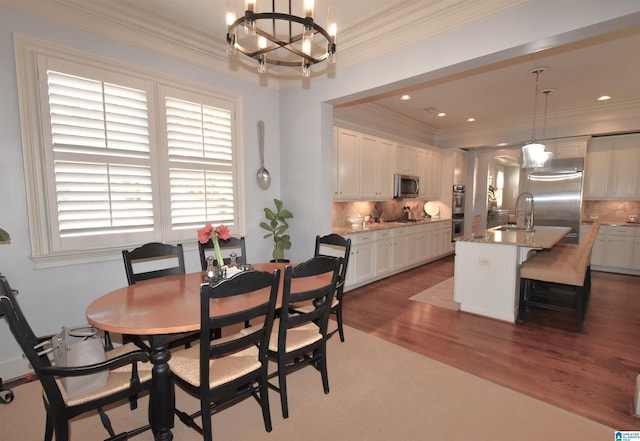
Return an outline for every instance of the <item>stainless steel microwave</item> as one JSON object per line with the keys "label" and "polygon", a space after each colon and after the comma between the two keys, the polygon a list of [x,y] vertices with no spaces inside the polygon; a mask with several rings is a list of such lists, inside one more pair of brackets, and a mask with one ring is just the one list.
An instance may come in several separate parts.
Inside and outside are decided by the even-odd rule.
{"label": "stainless steel microwave", "polygon": [[415,198],[419,196],[420,186],[419,177],[399,174],[394,174],[394,198]]}

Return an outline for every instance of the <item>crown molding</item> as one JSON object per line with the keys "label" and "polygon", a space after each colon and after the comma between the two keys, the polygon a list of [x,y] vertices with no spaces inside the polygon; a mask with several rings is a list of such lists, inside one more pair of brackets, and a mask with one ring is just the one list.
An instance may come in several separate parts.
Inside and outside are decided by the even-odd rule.
{"label": "crown molding", "polygon": [[[216,72],[235,77],[254,84],[279,89],[292,80],[300,80],[300,75],[289,68],[270,66],[266,75],[256,75],[254,65],[239,58],[230,59],[226,53],[226,43],[222,37],[191,29],[153,13],[132,6],[119,0],[99,1],[75,0],[0,0],[0,4],[39,17],[95,34],[132,46],[137,47]],[[521,3],[524,0],[447,0],[408,0],[381,11],[364,16],[360,22],[349,28],[340,31],[338,42],[338,62],[333,66],[315,70],[311,76],[325,75],[333,70],[349,66],[409,44],[413,42],[462,25]]]}
{"label": "crown molding", "polygon": [[344,128],[346,123],[352,128],[358,129],[367,128],[366,132],[382,137],[402,142],[417,142],[425,144],[432,144],[433,139],[436,134],[436,128],[388,109],[375,103],[365,103],[354,107],[350,106],[339,107],[334,107],[334,120],[340,123]]}
{"label": "crown molding", "polygon": [[361,22],[350,28],[340,32],[339,39],[338,55],[342,68],[388,52],[398,48],[429,37],[461,26],[484,17],[507,9],[523,2],[525,0],[497,0],[493,1],[479,0],[449,0],[445,2],[438,0],[410,0],[376,13],[364,16]]}

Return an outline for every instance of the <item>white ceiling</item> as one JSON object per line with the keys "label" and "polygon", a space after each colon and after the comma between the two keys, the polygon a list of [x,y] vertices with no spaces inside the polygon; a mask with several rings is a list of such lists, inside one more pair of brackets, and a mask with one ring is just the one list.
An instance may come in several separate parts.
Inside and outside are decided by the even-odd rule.
{"label": "white ceiling", "polygon": [[[613,97],[607,104],[640,100],[640,26],[602,37],[544,51],[414,87],[409,90],[367,98],[358,103],[375,104],[438,130],[452,130],[467,128],[469,124],[485,124],[533,115],[535,75],[529,72],[535,67],[544,66],[549,69],[540,74],[540,89],[554,88],[548,99],[549,114],[565,112],[602,105],[596,98],[605,94]],[[339,69],[376,54],[449,29],[513,6],[522,0],[316,0],[315,21],[324,26],[328,7],[335,7],[338,25],[338,61],[335,67]],[[136,25],[148,35],[156,31],[161,36],[182,34],[184,41],[201,51],[206,47],[211,57],[224,60],[226,0],[29,0],[0,0],[0,3],[82,28],[97,31],[91,20],[78,20],[78,12],[90,14],[95,19]],[[256,11],[271,9],[271,0],[258,0]],[[249,67],[238,74],[257,76],[253,60],[249,60]],[[544,110],[544,95],[539,95],[538,115]],[[244,0],[233,0],[239,13],[243,8]],[[401,93],[410,93],[412,100],[399,101]],[[445,112],[448,116],[439,118],[430,108]],[[293,8],[299,7],[303,0],[292,0]],[[277,5],[287,5],[287,0],[275,0]],[[476,117],[476,123],[466,122],[469,117]]]}

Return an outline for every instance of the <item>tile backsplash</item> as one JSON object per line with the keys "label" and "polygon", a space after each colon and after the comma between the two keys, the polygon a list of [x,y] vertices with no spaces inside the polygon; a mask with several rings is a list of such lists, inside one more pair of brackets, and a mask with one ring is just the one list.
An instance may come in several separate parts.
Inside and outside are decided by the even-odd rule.
{"label": "tile backsplash", "polygon": [[[351,225],[347,218],[352,215],[359,214],[363,217],[371,216],[371,219],[383,217],[385,221],[393,221],[405,218],[404,207],[412,207],[415,219],[417,219],[425,217],[424,206],[426,201],[418,199],[399,199],[401,200],[381,201],[376,202],[370,201],[346,202],[334,202],[332,211],[333,227],[347,227]],[[435,201],[434,202],[441,204],[441,202]]]}
{"label": "tile backsplash", "polygon": [[629,215],[640,215],[640,201],[635,201],[621,200],[617,201],[613,200],[608,200],[606,201],[583,201],[582,206],[582,220],[587,221],[595,219],[596,217],[602,222],[627,222]]}

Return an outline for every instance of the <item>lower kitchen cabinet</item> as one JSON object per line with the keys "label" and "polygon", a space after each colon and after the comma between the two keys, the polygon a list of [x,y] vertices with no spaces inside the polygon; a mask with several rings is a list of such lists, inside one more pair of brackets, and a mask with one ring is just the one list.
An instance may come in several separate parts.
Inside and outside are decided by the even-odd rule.
{"label": "lower kitchen cabinet", "polygon": [[[618,272],[634,274],[640,274],[640,240],[640,227],[632,226],[602,225],[593,248],[591,258],[591,269],[612,272]],[[583,226],[580,231],[588,231],[589,226]]]}
{"label": "lower kitchen cabinet", "polygon": [[347,291],[374,281],[450,254],[453,250],[451,246],[451,221],[440,221],[431,223],[345,234],[352,242],[351,252],[347,272],[345,287]]}
{"label": "lower kitchen cabinet", "polygon": [[393,229],[392,256],[392,272],[395,273],[400,271],[406,268],[408,264],[407,261],[407,232],[408,228],[399,228]]}
{"label": "lower kitchen cabinet", "polygon": [[376,259],[375,272],[377,276],[384,276],[393,273],[393,245],[394,233],[393,229],[388,229],[386,230],[378,231],[377,234],[376,247],[375,245],[376,253],[375,252]]}

